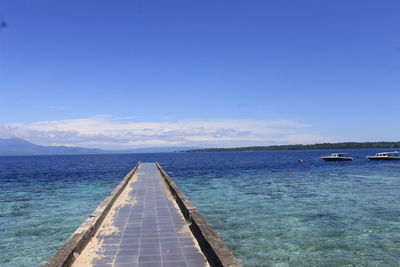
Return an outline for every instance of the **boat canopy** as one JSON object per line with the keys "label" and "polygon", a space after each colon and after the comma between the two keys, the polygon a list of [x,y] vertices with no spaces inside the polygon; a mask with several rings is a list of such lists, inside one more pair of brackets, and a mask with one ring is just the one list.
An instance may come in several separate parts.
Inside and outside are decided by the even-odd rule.
{"label": "boat canopy", "polygon": [[382,152],[375,154],[378,155],[382,155],[380,156],[389,155],[395,155],[400,153],[397,151],[393,151],[395,152]]}
{"label": "boat canopy", "polygon": [[349,153],[334,153],[330,155],[338,157],[341,157],[339,156],[349,155]]}

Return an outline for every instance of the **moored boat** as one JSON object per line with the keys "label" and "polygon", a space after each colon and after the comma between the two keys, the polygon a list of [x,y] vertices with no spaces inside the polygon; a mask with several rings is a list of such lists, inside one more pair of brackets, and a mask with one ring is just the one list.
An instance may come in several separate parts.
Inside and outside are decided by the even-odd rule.
{"label": "moored boat", "polygon": [[320,158],[326,161],[349,161],[353,160],[353,158],[346,155],[350,154],[348,153],[334,153],[328,156],[323,156]]}
{"label": "moored boat", "polygon": [[367,156],[368,159],[373,160],[400,160],[400,153],[397,151],[393,151],[395,152],[383,152],[377,153],[373,156]]}

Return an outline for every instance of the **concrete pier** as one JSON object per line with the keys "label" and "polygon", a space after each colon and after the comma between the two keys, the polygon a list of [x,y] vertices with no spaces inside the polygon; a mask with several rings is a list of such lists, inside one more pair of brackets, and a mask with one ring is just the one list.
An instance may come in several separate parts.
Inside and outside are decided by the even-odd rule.
{"label": "concrete pier", "polygon": [[129,173],[115,190],[81,226],[58,252],[47,262],[45,266],[94,266],[98,267],[119,266],[195,266],[241,266],[204,219],[189,202],[161,167],[155,163],[140,163]]}

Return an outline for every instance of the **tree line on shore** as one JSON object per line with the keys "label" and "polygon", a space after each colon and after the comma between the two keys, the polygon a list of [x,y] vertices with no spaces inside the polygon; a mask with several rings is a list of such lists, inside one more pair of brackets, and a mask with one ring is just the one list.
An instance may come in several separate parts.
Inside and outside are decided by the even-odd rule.
{"label": "tree line on shore", "polygon": [[325,143],[311,144],[303,145],[305,144],[283,145],[259,146],[240,147],[230,148],[213,148],[193,149],[181,151],[178,152],[212,152],[235,151],[251,151],[274,150],[303,150],[326,149],[348,149],[371,148],[400,148],[400,142],[343,142],[339,143]]}

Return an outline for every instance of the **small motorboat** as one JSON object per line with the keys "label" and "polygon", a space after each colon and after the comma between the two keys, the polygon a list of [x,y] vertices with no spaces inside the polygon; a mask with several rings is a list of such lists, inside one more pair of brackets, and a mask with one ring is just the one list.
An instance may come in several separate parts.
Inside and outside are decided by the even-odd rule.
{"label": "small motorboat", "polygon": [[367,156],[368,159],[373,160],[400,160],[400,153],[397,151],[393,151],[395,152],[383,152],[377,153],[373,156]]}
{"label": "small motorboat", "polygon": [[326,161],[349,161],[353,160],[353,158],[346,155],[349,155],[349,153],[334,153],[328,156],[323,156],[320,158]]}

